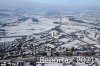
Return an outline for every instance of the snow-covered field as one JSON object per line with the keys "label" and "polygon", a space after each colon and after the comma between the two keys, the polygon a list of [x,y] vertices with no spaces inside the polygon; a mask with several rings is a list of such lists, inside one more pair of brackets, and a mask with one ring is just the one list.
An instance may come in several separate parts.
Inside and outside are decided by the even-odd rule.
{"label": "snow-covered field", "polygon": [[[69,13],[71,14],[63,14],[62,16],[54,15],[53,16],[47,15],[44,13],[33,13],[32,11],[28,12],[29,10],[25,12],[21,11],[23,10],[16,11],[15,9],[15,13],[12,9],[11,12],[0,12],[0,13],[4,13],[0,16],[1,17],[0,22],[0,23],[4,23],[2,28],[2,26],[1,25],[0,29],[4,29],[5,35],[4,35],[5,37],[8,36],[18,36],[31,35],[35,33],[39,33],[47,31],[53,28],[54,28],[60,24],[60,21],[62,21],[60,28],[60,29],[64,32],[60,33],[60,36],[64,35],[68,35],[69,36],[62,38],[58,40],[65,43],[66,44],[61,45],[62,47],[67,46],[65,47],[70,47],[75,46],[76,48],[78,44],[99,44],[100,36],[100,31],[96,29],[92,29],[92,28],[96,28],[99,26],[92,24],[94,25],[90,24],[89,25],[89,20],[94,19],[92,20],[96,22],[97,24],[98,22],[97,23],[96,21],[100,20],[97,18],[100,17],[93,14],[92,15],[93,16],[95,17],[91,17],[91,15],[92,14],[85,14],[83,13],[75,14]],[[12,41],[16,39],[17,38],[19,37],[9,37],[11,38],[0,38],[0,42]],[[33,17],[34,18],[38,20],[38,23],[37,21],[33,21]],[[78,21],[83,21],[81,20],[85,21],[83,23]],[[87,15],[88,18],[83,17],[85,16]],[[74,20],[69,20],[72,18],[74,18]],[[61,20],[60,18],[61,16]],[[76,22],[75,20],[76,18]],[[92,21],[91,23],[93,23]],[[1,34],[0,36],[2,36]],[[86,21],[88,22],[85,22]]]}
{"label": "snow-covered field", "polygon": [[5,29],[7,33],[7,37],[8,36],[16,35],[14,36],[21,35],[29,35],[34,33],[38,33],[51,29],[53,26],[54,28],[54,26],[53,22],[49,19],[44,18],[46,19],[42,18],[44,19],[40,18],[37,19],[41,20],[37,23],[38,22],[33,22],[31,18],[27,20],[26,21],[21,23],[17,26],[9,26],[11,27],[7,26],[2,29]]}

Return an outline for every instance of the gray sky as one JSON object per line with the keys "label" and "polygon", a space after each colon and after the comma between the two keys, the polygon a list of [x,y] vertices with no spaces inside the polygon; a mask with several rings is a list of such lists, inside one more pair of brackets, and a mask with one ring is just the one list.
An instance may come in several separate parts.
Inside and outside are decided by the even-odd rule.
{"label": "gray sky", "polygon": [[34,7],[32,8],[37,7],[37,8],[40,7],[48,7],[46,8],[50,7],[48,8],[53,7],[100,7],[100,3],[99,5],[100,1],[100,0],[0,0],[0,7],[5,7],[3,8],[7,7],[5,8],[12,7]]}

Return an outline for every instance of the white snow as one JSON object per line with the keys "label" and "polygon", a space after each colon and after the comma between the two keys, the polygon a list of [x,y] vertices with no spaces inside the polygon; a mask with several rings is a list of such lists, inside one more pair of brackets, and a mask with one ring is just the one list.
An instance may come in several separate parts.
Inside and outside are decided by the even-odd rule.
{"label": "white snow", "polygon": [[[49,19],[47,19],[43,18],[43,20],[41,17],[41,21],[43,22],[39,22],[39,24],[34,23],[31,19],[29,19],[26,21],[21,23],[17,26],[12,26],[10,27],[8,26],[3,29],[6,29],[7,30],[7,34],[8,36],[15,35],[15,36],[18,35],[30,35],[30,34],[42,32],[50,29],[53,27],[54,27],[54,26],[53,22]],[[44,19],[45,19],[45,20],[44,21]],[[46,20],[48,21],[45,21]]]}
{"label": "white snow", "polygon": [[76,66],[89,66],[87,64],[83,63],[76,63]]}
{"label": "white snow", "polygon": [[93,45],[96,47],[100,48],[100,45]]}

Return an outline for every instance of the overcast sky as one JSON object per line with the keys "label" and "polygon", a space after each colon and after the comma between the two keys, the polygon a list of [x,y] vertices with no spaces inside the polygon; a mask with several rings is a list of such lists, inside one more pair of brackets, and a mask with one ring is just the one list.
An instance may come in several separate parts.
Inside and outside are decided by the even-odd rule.
{"label": "overcast sky", "polygon": [[36,6],[41,7],[46,7],[55,6],[59,6],[64,7],[62,6],[75,7],[82,7],[80,6],[85,7],[97,7],[95,6],[100,7],[100,0],[0,0],[0,7],[38,7]]}

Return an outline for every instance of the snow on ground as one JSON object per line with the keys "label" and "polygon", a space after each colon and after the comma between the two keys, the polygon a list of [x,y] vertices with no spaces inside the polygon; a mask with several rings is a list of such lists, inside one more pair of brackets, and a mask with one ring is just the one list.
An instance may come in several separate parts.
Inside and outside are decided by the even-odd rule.
{"label": "snow on ground", "polygon": [[89,38],[86,37],[82,39],[84,41],[90,44],[99,44],[97,42],[89,39]]}
{"label": "snow on ground", "polygon": [[[8,26],[1,28],[6,30],[6,36],[19,36],[26,35],[30,35],[34,33],[38,33],[43,32],[55,27],[57,24],[52,23],[55,21],[59,22],[61,20],[58,18],[49,18],[42,16],[36,16],[34,15],[37,20],[38,18],[39,22],[33,22],[31,18],[27,20],[24,22],[18,23],[18,25],[14,26]],[[69,34],[82,30],[85,30],[89,28],[86,26],[82,26],[76,23],[69,21],[68,18],[63,17],[62,20],[62,24],[60,28],[61,29],[66,33]],[[58,40],[61,41],[68,43],[69,45],[65,44],[61,46],[63,46],[68,45],[66,47],[70,45],[73,46],[72,45],[80,43],[81,41],[74,39],[75,40],[71,39],[70,39],[65,38]],[[97,42],[93,41],[86,37],[82,39],[84,41],[90,44],[97,44]],[[10,39],[8,40],[8,38],[4,38],[5,39],[1,39],[0,41],[3,41],[1,42],[5,41],[9,41],[14,40],[14,38],[9,38]],[[67,42],[70,40],[72,42]]]}
{"label": "snow on ground", "polygon": [[[21,23],[19,23],[18,25],[15,26],[6,26],[1,28],[1,29],[5,29],[6,30],[6,36],[22,36],[22,35],[30,35],[34,33],[40,33],[40,32],[43,32],[48,30],[52,28],[55,27],[55,24],[53,23],[52,19],[46,18],[44,17],[43,16],[41,17],[40,15],[37,19],[40,21],[37,23],[37,22],[33,22],[31,18],[25,21],[25,22],[21,22]],[[2,38],[0,41],[3,42],[3,41],[13,41],[14,40],[14,38]],[[16,38],[15,39],[16,39]]]}
{"label": "snow on ground", "polygon": [[71,44],[63,44],[65,45],[61,45],[61,47],[72,48],[73,47],[77,48],[78,46],[79,45]]}
{"label": "snow on ground", "polygon": [[11,27],[7,26],[3,29],[7,29],[6,30],[8,36],[12,36],[13,34],[13,36],[22,35],[30,35],[30,34],[42,32],[50,29],[54,27],[54,26],[53,22],[49,19],[43,18],[44,19],[41,18],[39,23],[38,24],[35,22],[33,22],[31,18],[26,21],[21,23],[17,26],[9,26]]}
{"label": "snow on ground", "polygon": [[61,28],[65,33],[69,33],[77,31],[77,29],[72,29],[72,27],[70,26],[61,26]]}
{"label": "snow on ground", "polygon": [[71,29],[67,31],[74,30],[84,30],[88,28],[85,24],[79,24],[72,21],[69,21],[69,18],[62,18],[62,24],[63,24],[61,28],[68,28],[66,29],[70,28]]}
{"label": "snow on ground", "polygon": [[96,47],[100,48],[100,45],[93,45]]}
{"label": "snow on ground", "polygon": [[71,65],[65,65],[68,66],[73,66]]}
{"label": "snow on ground", "polygon": [[41,64],[37,64],[36,66],[41,66]]}
{"label": "snow on ground", "polygon": [[83,63],[76,63],[76,66],[89,66],[87,64]]}
{"label": "snow on ground", "polygon": [[63,65],[58,63],[55,63],[51,64],[45,64],[45,66],[61,66]]}
{"label": "snow on ground", "polygon": [[19,37],[13,37],[11,38],[4,38],[0,39],[0,42],[6,42],[13,41]]}
{"label": "snow on ground", "polygon": [[51,44],[47,44],[47,46],[54,48],[55,46]]}
{"label": "snow on ground", "polygon": [[70,24],[68,25],[63,25],[62,24],[61,29],[65,30],[65,32],[71,32],[79,30],[84,30],[89,29],[87,27],[77,26],[79,25],[74,26]]}

